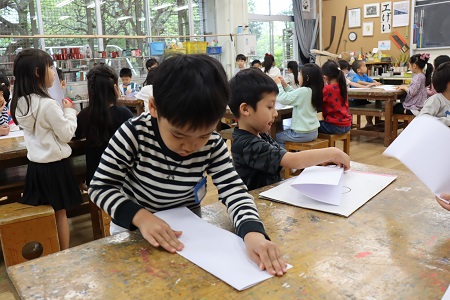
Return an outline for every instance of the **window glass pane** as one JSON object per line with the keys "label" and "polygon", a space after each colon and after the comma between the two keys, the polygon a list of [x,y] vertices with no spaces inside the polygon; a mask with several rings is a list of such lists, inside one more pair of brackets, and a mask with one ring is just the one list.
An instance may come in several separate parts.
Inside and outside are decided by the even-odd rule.
{"label": "window glass pane", "polygon": [[268,15],[270,14],[269,7],[269,0],[248,0],[248,13],[255,14]]}
{"label": "window glass pane", "polygon": [[271,0],[271,15],[293,15],[293,9],[292,0]]}
{"label": "window glass pane", "polygon": [[188,0],[152,0],[150,6],[150,15],[152,34],[153,36],[184,35],[189,35]]}

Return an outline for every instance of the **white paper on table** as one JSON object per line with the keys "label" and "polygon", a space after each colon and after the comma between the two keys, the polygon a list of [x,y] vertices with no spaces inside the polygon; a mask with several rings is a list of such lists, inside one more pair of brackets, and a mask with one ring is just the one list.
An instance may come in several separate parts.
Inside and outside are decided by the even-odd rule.
{"label": "white paper on table", "polygon": [[386,91],[396,91],[398,86],[392,85],[381,85],[379,86],[375,86],[372,88],[377,88],[384,89]]}
{"label": "white paper on table", "polygon": [[304,195],[293,187],[291,185],[293,179],[287,180],[283,183],[273,188],[259,194],[260,198],[266,199],[296,206],[330,213],[348,217],[355,211],[395,180],[397,176],[393,175],[362,172],[351,170],[347,170],[342,177],[342,201],[340,205],[333,205],[326,203],[320,202]]}
{"label": "white paper on table", "polygon": [[385,155],[395,157],[410,169],[430,190],[437,195],[444,193],[448,193],[450,188],[450,160],[448,157],[448,151],[450,148],[450,128],[446,126],[435,118],[427,115],[422,115],[414,119],[391,144],[383,153]]}
{"label": "white paper on table", "polygon": [[329,167],[321,166],[312,166],[314,167],[305,168],[300,175],[295,178],[291,184],[296,189],[305,195],[313,199],[323,202],[335,205],[340,205],[342,198],[342,183],[341,179],[344,171],[344,169],[336,166]]}
{"label": "white paper on table", "polygon": [[217,227],[201,219],[185,207],[181,207],[155,213],[155,215],[168,223],[173,230],[181,230],[183,232],[179,239],[184,245],[183,250],[177,253],[227,283],[238,290],[243,290],[259,283],[274,276],[265,271],[261,271],[255,263],[248,257],[244,241],[238,236],[226,230]]}
{"label": "white paper on table", "polygon": [[24,134],[23,130],[18,130],[20,131],[11,131],[8,135],[4,136],[0,136],[0,139],[5,139],[19,137],[24,136]]}
{"label": "white paper on table", "polygon": [[450,300],[450,286],[449,286],[446,291],[441,300]]}

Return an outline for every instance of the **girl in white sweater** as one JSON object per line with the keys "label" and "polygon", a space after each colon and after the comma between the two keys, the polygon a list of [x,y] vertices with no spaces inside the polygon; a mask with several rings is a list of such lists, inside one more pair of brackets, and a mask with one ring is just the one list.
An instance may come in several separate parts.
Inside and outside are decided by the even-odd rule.
{"label": "girl in white sweater", "polygon": [[62,100],[63,109],[59,106],[58,102],[50,97],[47,91],[53,84],[55,73],[52,68],[53,62],[51,58],[45,51],[30,48],[22,50],[16,57],[14,61],[14,70],[15,82],[11,106],[11,114],[14,120],[23,130],[28,160],[29,160],[23,196],[21,202],[25,204],[34,205],[50,204],[55,212],[59,241],[61,250],[69,248],[70,233],[66,209],[81,203],[81,194],[71,169],[68,158],[71,154],[71,148],[68,144],[75,132],[77,124],[76,112],[69,100]]}

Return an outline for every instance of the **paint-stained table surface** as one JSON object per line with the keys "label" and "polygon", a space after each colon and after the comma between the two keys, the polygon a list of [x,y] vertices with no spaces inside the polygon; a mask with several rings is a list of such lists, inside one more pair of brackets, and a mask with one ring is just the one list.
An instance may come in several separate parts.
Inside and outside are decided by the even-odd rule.
{"label": "paint-stained table surface", "polygon": [[[151,247],[138,233],[125,233],[98,240],[54,254],[8,268],[8,274],[20,297],[24,299],[284,299],[441,299],[450,281],[450,221],[450,213],[442,209],[436,202],[431,192],[412,174],[352,162],[352,168],[358,170],[399,175],[394,182],[348,218],[257,199],[258,208],[271,239],[281,247],[286,259],[294,267],[284,276],[270,279],[244,291],[239,292],[180,256]],[[216,203],[202,207],[203,218],[221,227],[232,230],[223,204]],[[252,192],[256,198],[261,189]]]}

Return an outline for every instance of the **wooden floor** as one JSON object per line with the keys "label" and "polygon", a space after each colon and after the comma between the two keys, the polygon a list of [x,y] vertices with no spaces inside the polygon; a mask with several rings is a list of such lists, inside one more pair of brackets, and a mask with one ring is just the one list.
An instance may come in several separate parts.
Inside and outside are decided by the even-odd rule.
{"label": "wooden floor", "polygon": [[[352,161],[400,170],[407,171],[408,169],[397,160],[393,158],[382,156],[383,151],[387,148],[383,146],[383,140],[378,138],[358,137],[353,137],[351,141],[351,145],[350,149],[351,153],[350,157]],[[71,238],[70,245],[71,247],[85,243],[93,240],[93,237],[90,218],[89,214],[70,219],[71,227]],[[5,300],[14,299],[13,295],[10,291],[10,285],[3,261],[3,257],[0,257],[0,299]],[[202,206],[217,201],[217,190],[209,178],[208,187],[208,191],[206,196],[202,203]],[[337,143],[337,147],[342,148],[343,147],[342,143]],[[63,268],[66,266],[60,266]]]}

